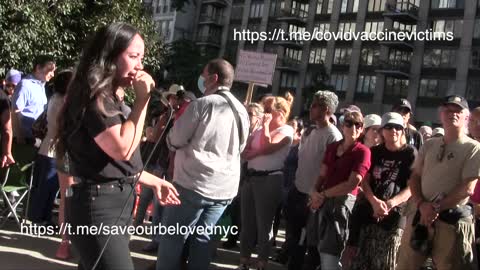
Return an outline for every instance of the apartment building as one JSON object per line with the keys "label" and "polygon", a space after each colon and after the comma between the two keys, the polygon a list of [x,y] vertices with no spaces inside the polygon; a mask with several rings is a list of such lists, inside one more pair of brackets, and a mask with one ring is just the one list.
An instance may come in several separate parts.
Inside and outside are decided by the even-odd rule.
{"label": "apartment building", "polygon": [[[221,0],[202,0],[202,10],[196,14],[215,14],[217,21],[212,20],[206,28],[204,23],[197,23],[197,40],[218,50],[219,54],[234,63],[239,49],[278,54],[273,84],[267,88],[260,87],[255,91],[279,93],[289,90],[296,93],[294,112],[298,114],[307,105],[301,98],[303,89],[311,86],[320,74],[327,73],[329,83],[341,99],[342,104],[357,104],[367,113],[382,113],[390,110],[393,102],[402,97],[408,98],[414,107],[415,122],[438,122],[436,107],[444,96],[451,94],[461,94],[468,98],[472,106],[480,105],[480,0],[474,0],[277,0],[232,0],[226,5],[220,5]],[[281,28],[285,33],[296,32],[374,32],[391,31],[408,33],[424,31],[451,32],[454,37],[449,40],[391,40],[387,41],[337,40],[285,40],[245,41],[234,37],[234,29],[269,33]],[[234,87],[244,92],[246,85],[238,83]],[[214,25],[220,18],[226,22]]]}

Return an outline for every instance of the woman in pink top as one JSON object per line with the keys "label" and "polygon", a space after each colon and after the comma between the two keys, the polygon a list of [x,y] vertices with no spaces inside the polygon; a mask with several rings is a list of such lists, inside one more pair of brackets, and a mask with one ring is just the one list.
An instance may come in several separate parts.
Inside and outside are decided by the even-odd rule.
{"label": "woman in pink top", "polygon": [[293,98],[290,94],[287,98],[279,97],[268,97],[268,105],[263,104],[265,112],[261,128],[256,129],[250,136],[245,150],[242,155],[248,162],[248,171],[241,190],[241,220],[242,228],[240,238],[240,270],[249,269],[250,258],[256,243],[258,247],[258,258],[256,269],[265,269],[267,264],[272,244],[272,225],[276,211],[282,199],[283,171],[284,161],[288,154],[293,139],[294,129],[286,123],[288,119]]}

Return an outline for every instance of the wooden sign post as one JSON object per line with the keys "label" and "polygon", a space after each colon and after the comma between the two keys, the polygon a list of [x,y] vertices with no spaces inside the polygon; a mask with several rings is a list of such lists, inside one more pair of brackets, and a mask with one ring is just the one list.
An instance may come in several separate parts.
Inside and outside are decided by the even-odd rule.
{"label": "wooden sign post", "polygon": [[256,83],[250,82],[248,85],[248,87],[245,101],[245,105],[247,105],[251,103],[252,102],[253,92],[255,84]]}

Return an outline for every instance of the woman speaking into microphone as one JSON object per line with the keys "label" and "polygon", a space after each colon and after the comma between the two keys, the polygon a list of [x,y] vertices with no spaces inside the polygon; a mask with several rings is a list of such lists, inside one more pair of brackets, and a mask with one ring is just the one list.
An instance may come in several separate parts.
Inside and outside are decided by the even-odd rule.
{"label": "woman speaking into microphone", "polygon": [[[137,29],[125,23],[114,23],[100,29],[83,51],[67,94],[63,111],[59,118],[57,151],[60,159],[67,154],[69,162],[69,173],[74,176],[75,183],[66,195],[66,221],[71,224],[72,231],[71,242],[80,255],[79,269],[92,269],[111,233],[111,238],[95,269],[134,269],[129,249],[129,235],[110,230],[114,224],[120,227],[129,225],[135,196],[130,196],[136,179],[142,184],[152,187],[161,204],[179,204],[178,193],[170,183],[144,171],[139,149],[150,93],[154,86],[154,82],[151,76],[143,70],[144,42]],[[133,87],[136,97],[131,113],[128,117],[122,114],[121,103],[116,94],[117,89]],[[80,232],[78,228],[89,228]]]}

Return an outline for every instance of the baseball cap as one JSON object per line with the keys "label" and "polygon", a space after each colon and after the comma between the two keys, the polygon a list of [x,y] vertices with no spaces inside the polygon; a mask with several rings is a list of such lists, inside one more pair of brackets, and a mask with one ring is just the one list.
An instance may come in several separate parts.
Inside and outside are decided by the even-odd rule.
{"label": "baseball cap", "polygon": [[357,106],[352,104],[353,105],[349,105],[341,109],[340,108],[340,112],[341,114],[345,114],[347,112],[351,112],[356,111],[361,113],[361,109]]}
{"label": "baseball cap", "polygon": [[434,128],[432,132],[432,137],[440,136],[444,136],[445,133],[443,128],[439,127],[435,128]]}
{"label": "baseball cap", "polygon": [[411,112],[412,112],[412,108],[410,103],[407,99],[401,98],[393,105],[392,110],[394,111],[400,108],[406,108]]}
{"label": "baseball cap", "polygon": [[369,114],[364,117],[364,128],[366,129],[372,126],[380,126],[381,124],[381,118],[379,115],[375,114]]}
{"label": "baseball cap", "polygon": [[393,124],[401,126],[405,129],[403,117],[399,113],[393,112],[386,112],[382,117],[381,121],[381,125],[382,129],[385,125],[389,124]]}
{"label": "baseball cap", "polygon": [[445,105],[452,104],[460,106],[463,109],[469,109],[468,103],[466,99],[464,97],[457,95],[449,95],[451,96],[447,96],[443,102],[442,105]]}
{"label": "baseball cap", "polygon": [[22,73],[19,71],[15,69],[10,69],[6,75],[6,76],[5,80],[14,84],[18,84],[20,82]]}

